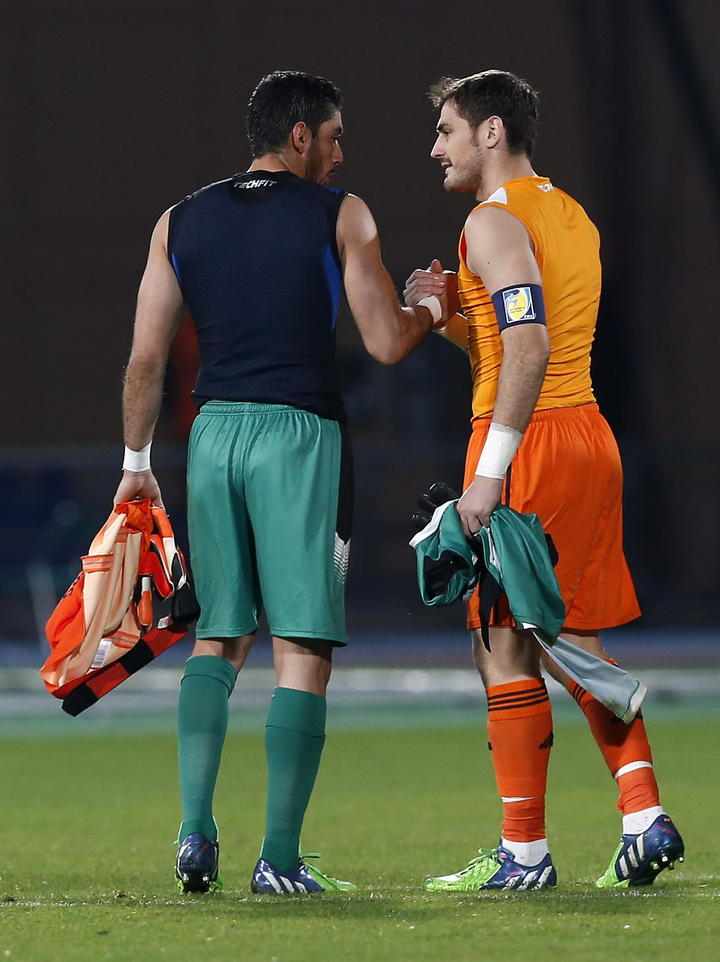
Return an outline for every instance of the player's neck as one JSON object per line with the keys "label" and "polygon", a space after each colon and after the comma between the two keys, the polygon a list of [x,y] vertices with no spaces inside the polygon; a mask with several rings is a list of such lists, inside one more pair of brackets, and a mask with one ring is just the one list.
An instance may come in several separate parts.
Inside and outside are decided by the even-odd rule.
{"label": "player's neck", "polygon": [[267,153],[254,159],[247,171],[251,172],[259,170],[274,172],[288,171],[301,178],[306,176],[306,166],[302,157],[296,154],[289,154],[286,152],[279,153]]}
{"label": "player's neck", "polygon": [[477,201],[481,203],[486,200],[497,190],[508,182],[519,178],[537,176],[528,157],[524,155],[504,157],[502,162],[492,165],[487,165],[483,172],[482,183],[476,194]]}

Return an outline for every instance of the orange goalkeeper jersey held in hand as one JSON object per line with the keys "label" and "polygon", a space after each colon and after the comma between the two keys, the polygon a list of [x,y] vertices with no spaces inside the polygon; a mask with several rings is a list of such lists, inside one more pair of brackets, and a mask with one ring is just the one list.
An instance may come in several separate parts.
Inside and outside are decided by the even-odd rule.
{"label": "orange goalkeeper jersey held in hand", "polygon": [[[56,607],[45,628],[51,651],[40,673],[48,690],[56,697],[64,699],[63,709],[71,714],[78,714],[184,636],[189,622],[197,618],[197,606],[182,553],[176,544],[170,521],[162,508],[152,506],[149,499],[117,504],[82,559],[82,570]],[[169,602],[167,613],[161,616],[164,602]]]}
{"label": "orange goalkeeper jersey held in hand", "polygon": [[[596,324],[601,285],[598,231],[581,206],[566,193],[554,187],[547,178],[532,176],[509,181],[479,206],[492,206],[506,210],[522,222],[530,237],[541,276],[551,354],[535,411],[575,406],[594,402],[590,373],[590,355]],[[468,347],[473,379],[473,416],[485,418],[492,416],[503,352],[503,344],[490,294],[480,278],[469,270],[466,259],[467,245],[462,232],[459,247],[458,291],[463,312],[468,320]]]}

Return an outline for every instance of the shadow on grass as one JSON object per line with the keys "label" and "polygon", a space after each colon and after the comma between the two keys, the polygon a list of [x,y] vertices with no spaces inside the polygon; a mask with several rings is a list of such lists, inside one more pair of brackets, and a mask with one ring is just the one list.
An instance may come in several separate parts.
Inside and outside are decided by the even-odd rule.
{"label": "shadow on grass", "polygon": [[603,891],[581,884],[537,892],[457,893],[424,893],[415,888],[375,891],[369,890],[353,894],[328,893],[322,896],[259,896],[247,894],[245,890],[227,890],[210,895],[187,895],[173,894],[149,896],[130,892],[103,893],[94,898],[56,897],[50,894],[34,898],[20,891],[0,893],[0,913],[38,908],[93,909],[100,907],[123,912],[139,909],[176,909],[180,917],[201,919],[211,915],[217,920],[234,921],[252,918],[260,922],[290,919],[357,921],[412,917],[412,922],[427,922],[441,916],[456,915],[460,916],[481,911],[496,912],[501,905],[511,906],[518,914],[531,913],[562,915],[566,913],[597,917],[616,916],[619,911],[628,916],[646,914],[649,900],[658,901],[665,912],[687,904],[687,900],[720,898],[720,885],[716,875],[709,878],[649,888]]}

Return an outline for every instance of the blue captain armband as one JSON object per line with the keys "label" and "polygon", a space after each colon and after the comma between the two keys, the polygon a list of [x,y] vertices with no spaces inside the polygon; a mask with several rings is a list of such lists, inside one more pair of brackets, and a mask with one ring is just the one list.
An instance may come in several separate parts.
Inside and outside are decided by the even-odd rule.
{"label": "blue captain armband", "polygon": [[511,327],[529,323],[546,325],[545,311],[542,287],[536,284],[528,284],[519,286],[508,287],[498,291],[491,296],[498,322],[500,333]]}

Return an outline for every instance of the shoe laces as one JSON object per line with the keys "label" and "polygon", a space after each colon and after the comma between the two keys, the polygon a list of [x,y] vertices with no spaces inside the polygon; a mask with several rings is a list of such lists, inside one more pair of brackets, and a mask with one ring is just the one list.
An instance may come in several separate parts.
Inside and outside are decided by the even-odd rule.
{"label": "shoe laces", "polygon": [[480,870],[489,868],[492,864],[493,867],[500,867],[501,863],[499,858],[497,849],[481,849],[478,850],[479,854],[469,862],[465,869],[462,870],[457,874],[461,876],[476,874]]}
{"label": "shoe laces", "polygon": [[326,880],[330,880],[328,876],[321,872],[317,866],[313,864],[309,865],[307,864],[307,860],[319,860],[322,856],[318,853],[300,854],[300,860],[311,874],[315,876],[318,881]]}

